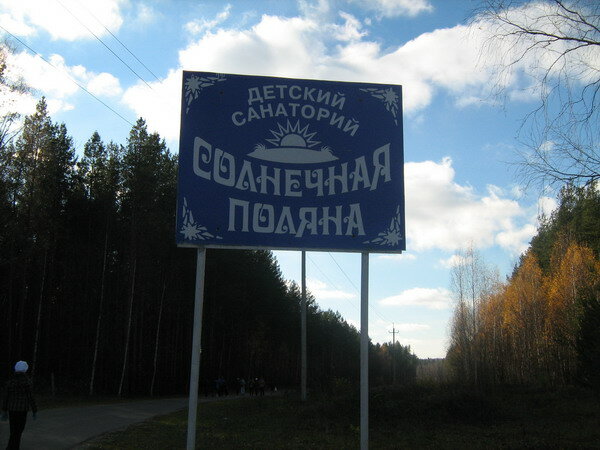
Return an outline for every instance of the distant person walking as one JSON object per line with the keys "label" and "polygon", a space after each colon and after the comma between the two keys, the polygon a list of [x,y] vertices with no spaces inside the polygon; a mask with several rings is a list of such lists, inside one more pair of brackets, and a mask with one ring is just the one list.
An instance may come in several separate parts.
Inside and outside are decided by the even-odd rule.
{"label": "distant person walking", "polygon": [[7,447],[7,450],[19,449],[22,434],[26,423],[27,413],[30,408],[32,412],[35,421],[38,408],[32,393],[32,385],[30,380],[26,373],[29,367],[25,361],[20,361],[15,364],[14,371],[14,376],[7,382],[2,401],[2,420],[9,419],[10,425],[10,435]]}

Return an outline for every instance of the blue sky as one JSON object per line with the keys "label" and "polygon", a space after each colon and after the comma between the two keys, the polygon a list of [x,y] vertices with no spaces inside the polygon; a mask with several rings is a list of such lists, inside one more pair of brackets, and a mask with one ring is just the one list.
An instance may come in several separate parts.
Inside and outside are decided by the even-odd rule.
{"label": "blue sky", "polygon": [[[65,123],[79,150],[96,129],[105,141],[125,142],[132,123],[144,116],[151,130],[161,133],[172,152],[178,152],[181,70],[398,84],[403,85],[407,251],[401,255],[370,255],[370,336],[374,342],[390,342],[393,323],[400,343],[410,345],[419,357],[444,357],[453,305],[449,277],[456,252],[472,244],[490,264],[497,267],[502,278],[509,273],[535,232],[539,211],[549,212],[556,205],[553,192],[525,192],[515,177],[513,166],[519,146],[515,138],[524,115],[537,105],[531,66],[523,60],[508,77],[499,79],[493,67],[509,49],[486,47],[487,30],[484,22],[468,23],[478,2],[451,0],[246,0],[232,1],[102,0],[0,0],[0,26],[29,46],[30,50],[11,38],[17,49],[9,62],[12,76],[22,76],[35,90],[32,95],[1,102],[3,106],[31,114],[38,98],[46,95],[53,120]],[[360,254],[308,252],[306,279],[321,308],[336,310],[359,329],[360,319]],[[278,251],[277,256],[285,278],[300,282],[300,252]],[[491,88],[499,83],[505,88],[502,99],[494,96]]]}

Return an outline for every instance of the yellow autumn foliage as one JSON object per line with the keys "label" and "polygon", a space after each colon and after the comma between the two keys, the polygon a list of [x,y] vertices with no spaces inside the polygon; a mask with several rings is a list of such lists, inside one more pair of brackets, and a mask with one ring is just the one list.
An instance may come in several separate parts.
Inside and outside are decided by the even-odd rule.
{"label": "yellow autumn foliage", "polygon": [[459,351],[459,347],[471,347],[479,350],[468,356],[478,360],[462,365],[477,367],[478,382],[491,383],[505,382],[512,383],[541,383],[562,384],[572,382],[576,374],[577,362],[576,343],[580,313],[579,297],[582,292],[597,284],[600,279],[600,261],[596,260],[591,249],[575,243],[563,241],[555,247],[549,270],[544,274],[534,253],[530,251],[524,255],[519,267],[511,279],[477,302],[477,332],[470,344],[460,346],[455,340],[454,351]]}

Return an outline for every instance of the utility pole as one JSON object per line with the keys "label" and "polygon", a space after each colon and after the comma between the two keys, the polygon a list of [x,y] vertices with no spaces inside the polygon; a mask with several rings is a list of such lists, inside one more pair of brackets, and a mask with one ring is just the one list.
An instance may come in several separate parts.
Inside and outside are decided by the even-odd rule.
{"label": "utility pole", "polygon": [[392,343],[394,346],[396,341],[395,338],[396,329],[395,331],[395,325],[393,322],[393,327],[392,331],[390,331],[388,332],[393,334],[393,339]]}
{"label": "utility pole", "polygon": [[396,379],[395,360],[395,342],[396,344],[395,336],[396,332],[395,328],[395,324],[393,323],[393,330],[388,332],[393,334],[393,338],[391,350],[392,367],[393,385],[397,384],[396,383]]}

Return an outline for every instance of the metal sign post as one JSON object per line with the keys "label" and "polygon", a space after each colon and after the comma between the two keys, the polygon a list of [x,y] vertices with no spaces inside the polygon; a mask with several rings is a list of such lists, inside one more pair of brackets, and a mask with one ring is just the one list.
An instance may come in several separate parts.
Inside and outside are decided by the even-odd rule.
{"label": "metal sign post", "polygon": [[188,411],[187,450],[191,450],[195,449],[196,433],[196,422],[197,410],[201,348],[202,316],[204,293],[204,284],[206,251],[203,247],[197,248],[197,260],[194,309],[192,351],[190,375],[189,400]]}
{"label": "metal sign post", "polygon": [[302,287],[301,312],[301,400],[306,402],[307,396],[307,332],[306,328],[307,322],[306,287],[306,252],[302,251],[301,265]]}
{"label": "metal sign post", "polygon": [[368,316],[368,297],[369,263],[369,253],[364,251],[361,255],[361,320],[360,353],[361,364],[360,375],[360,422],[361,450],[368,450],[369,434],[369,366],[368,362],[369,356]]}

